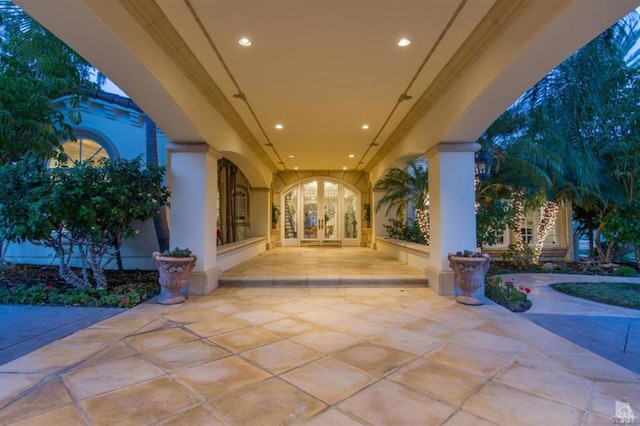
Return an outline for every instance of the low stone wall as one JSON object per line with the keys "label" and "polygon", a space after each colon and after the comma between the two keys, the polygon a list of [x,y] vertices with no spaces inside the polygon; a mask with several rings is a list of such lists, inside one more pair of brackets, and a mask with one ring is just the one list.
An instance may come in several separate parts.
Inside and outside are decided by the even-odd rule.
{"label": "low stone wall", "polygon": [[378,238],[376,240],[376,249],[411,266],[424,271],[427,267],[428,261],[430,257],[429,247],[423,245],[390,238]]}
{"label": "low stone wall", "polygon": [[223,272],[253,257],[257,256],[266,251],[267,245],[267,237],[255,237],[240,241],[223,245],[217,247],[216,263],[219,268]]}

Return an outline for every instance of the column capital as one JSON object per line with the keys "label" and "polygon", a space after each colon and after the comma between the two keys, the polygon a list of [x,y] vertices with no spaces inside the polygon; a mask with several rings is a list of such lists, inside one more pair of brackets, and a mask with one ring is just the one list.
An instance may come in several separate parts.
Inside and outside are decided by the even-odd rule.
{"label": "column capital", "polygon": [[428,150],[425,154],[426,158],[431,157],[440,152],[476,152],[481,149],[481,145],[477,143],[473,142],[441,142]]}
{"label": "column capital", "polygon": [[208,153],[215,157],[215,158],[220,159],[223,157],[218,151],[205,142],[169,142],[166,146],[166,150],[172,153],[179,152],[203,152]]}

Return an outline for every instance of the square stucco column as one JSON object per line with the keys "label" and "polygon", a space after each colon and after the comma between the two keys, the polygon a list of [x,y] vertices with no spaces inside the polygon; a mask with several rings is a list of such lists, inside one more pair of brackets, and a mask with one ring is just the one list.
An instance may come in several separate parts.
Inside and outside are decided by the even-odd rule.
{"label": "square stucco column", "polygon": [[198,256],[197,263],[189,278],[187,294],[197,296],[207,295],[217,287],[220,273],[216,260],[216,229],[217,181],[217,154],[207,143],[170,143],[167,147],[169,154],[168,164],[169,186],[171,191],[170,208],[170,223],[171,247],[188,248]]}
{"label": "square stucco column", "polygon": [[252,188],[251,193],[251,197],[249,209],[250,211],[251,235],[254,237],[267,237],[270,227],[270,216],[271,212],[269,200],[269,188]]}
{"label": "square stucco column", "polygon": [[372,237],[373,241],[372,246],[375,250],[376,246],[376,238],[380,237],[383,238],[387,236],[387,232],[383,225],[388,225],[388,221],[386,215],[386,206],[377,211],[375,207],[379,201],[386,193],[386,191],[381,189],[373,189],[372,191],[371,214],[372,212],[372,226],[373,230]]}
{"label": "square stucco column", "polygon": [[427,272],[430,287],[440,295],[455,295],[454,275],[447,258],[448,253],[466,250],[476,250],[477,245],[476,236],[474,153],[481,148],[477,143],[440,143],[425,154],[428,160],[430,228],[430,257]]}

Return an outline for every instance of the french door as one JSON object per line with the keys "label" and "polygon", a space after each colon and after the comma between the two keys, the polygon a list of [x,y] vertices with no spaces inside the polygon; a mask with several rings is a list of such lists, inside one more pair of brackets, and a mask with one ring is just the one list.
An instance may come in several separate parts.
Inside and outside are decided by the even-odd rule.
{"label": "french door", "polygon": [[283,241],[284,245],[295,245],[308,243],[317,244],[338,244],[357,245],[358,225],[356,220],[359,202],[359,194],[338,181],[327,179],[315,179],[302,182],[285,192],[283,200],[284,208],[284,220]]}

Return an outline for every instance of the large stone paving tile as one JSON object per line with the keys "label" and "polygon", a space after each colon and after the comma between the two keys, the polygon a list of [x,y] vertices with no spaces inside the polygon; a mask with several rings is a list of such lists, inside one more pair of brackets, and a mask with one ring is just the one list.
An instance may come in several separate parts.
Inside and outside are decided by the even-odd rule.
{"label": "large stone paving tile", "polygon": [[273,378],[244,389],[240,389],[227,393],[222,397],[211,402],[211,406],[220,416],[226,422],[230,425],[280,425],[303,421],[313,416],[324,409],[326,405],[291,385],[277,378]]}
{"label": "large stone paving tile", "polygon": [[505,359],[511,359],[528,346],[521,341],[490,333],[483,332],[475,329],[457,335],[449,341],[477,349]]}
{"label": "large stone paving tile", "polygon": [[313,329],[317,325],[297,318],[285,318],[280,320],[269,323],[262,326],[263,328],[283,337],[290,337],[298,335],[306,331]]}
{"label": "large stone paving tile", "polygon": [[277,342],[241,353],[240,356],[254,363],[276,375],[313,361],[322,355],[299,344],[286,340],[282,340]]}
{"label": "large stone paving tile", "polygon": [[166,348],[153,352],[148,352],[144,355],[167,372],[172,372],[178,370],[183,369],[231,355],[230,353],[223,349],[212,344],[201,341],[195,341]]}
{"label": "large stone paving tile", "polygon": [[28,426],[51,425],[78,426],[82,426],[87,425],[73,405],[68,405],[66,406],[49,411],[36,416],[30,417],[11,424],[15,426]]}
{"label": "large stone paving tile", "polygon": [[569,406],[521,391],[496,383],[489,382],[464,405],[465,410],[480,417],[501,425],[530,425],[534,426],[545,425],[580,425],[584,412]]}
{"label": "large stone paving tile", "polygon": [[271,322],[285,318],[289,316],[289,314],[284,312],[280,312],[269,309],[256,308],[249,311],[244,311],[233,314],[233,317],[242,321],[255,325],[259,325]]}
{"label": "large stone paving tile", "polygon": [[162,377],[157,379],[132,386],[81,401],[80,406],[87,416],[92,425],[100,426],[120,425],[135,425],[150,424],[166,418],[178,412],[195,406],[200,402],[193,397],[180,385],[167,377]]}
{"label": "large stone paving tile", "polygon": [[236,356],[232,356],[175,373],[174,377],[205,398],[216,398],[227,392],[254,384],[272,376],[268,373],[258,368]]}
{"label": "large stone paving tile", "polygon": [[0,367],[0,373],[4,372],[19,373],[51,373],[71,367],[81,362],[88,357],[100,351],[102,347],[96,346],[85,346],[59,345],[55,343],[41,348],[22,357],[9,362]]}
{"label": "large stone paving tile", "polygon": [[161,348],[196,340],[199,338],[195,335],[178,328],[171,328],[169,329],[159,330],[128,337],[127,340],[128,344],[140,352],[143,353],[157,350]]}
{"label": "large stone paving tile", "polygon": [[590,410],[605,415],[615,415],[615,405],[616,401],[625,402],[629,403],[636,416],[640,418],[640,381],[637,380],[633,383],[598,383],[590,404]]}
{"label": "large stone paving tile", "polygon": [[315,362],[292,371],[281,376],[285,380],[316,397],[330,404],[335,404],[343,400],[361,389],[376,379],[376,377],[369,374],[364,371],[334,358],[328,357]]}
{"label": "large stone paving tile", "polygon": [[425,395],[448,402],[454,405],[460,405],[470,397],[480,386],[486,382],[486,379],[439,363],[429,361],[422,359],[418,359],[405,367],[390,375],[388,379],[401,384],[418,392]]}
{"label": "large stone paving tile", "polygon": [[304,423],[305,426],[361,426],[365,424],[357,421],[346,415],[334,409],[329,409],[325,411],[318,414],[309,420]]}
{"label": "large stone paving tile", "polygon": [[442,339],[427,335],[427,334],[402,328],[395,328],[384,333],[372,340],[374,342],[386,346],[391,347],[418,355],[424,354],[432,350],[445,343]]}
{"label": "large stone paving tile", "polygon": [[420,333],[424,335],[445,340],[451,339],[458,334],[464,332],[463,328],[455,326],[456,322],[449,324],[444,324],[428,318],[423,318],[404,324],[401,328]]}
{"label": "large stone paving tile", "polygon": [[484,352],[461,345],[453,343],[447,343],[424,356],[426,359],[437,362],[484,377],[490,377],[496,373],[502,367],[509,363],[509,361]]}
{"label": "large stone paving tile", "polygon": [[210,337],[208,339],[232,352],[237,353],[272,343],[282,339],[280,336],[258,327],[252,327]]}
{"label": "large stone paving tile", "polygon": [[37,385],[45,376],[40,374],[22,374],[0,373],[0,383],[3,383],[0,387],[0,409],[6,405],[20,394],[29,389]]}
{"label": "large stone paving tile", "polygon": [[386,374],[416,358],[414,354],[409,353],[385,346],[375,344],[368,342],[364,342],[334,353],[332,356],[338,359],[376,376],[380,376]]}
{"label": "large stone paving tile", "polygon": [[358,337],[352,335],[327,328],[321,327],[317,327],[313,329],[291,338],[289,339],[321,353],[331,353],[357,343],[362,340]]}
{"label": "large stone paving tile", "polygon": [[215,414],[210,410],[202,406],[198,406],[185,412],[180,413],[168,419],[157,423],[158,425],[167,426],[198,426],[202,425],[211,426],[226,426],[226,424]]}
{"label": "large stone paving tile", "polygon": [[65,382],[67,386],[76,400],[88,398],[103,393],[155,378],[165,374],[164,371],[142,357],[131,357],[97,365],[78,370],[63,376]]}
{"label": "large stone paving tile", "polygon": [[456,413],[444,423],[444,426],[496,426],[497,424],[481,418],[462,410]]}
{"label": "large stone paving tile", "polygon": [[363,420],[372,425],[395,425],[412,426],[437,425],[443,423],[458,407],[425,396],[388,380],[382,380],[349,398],[338,405],[338,409],[350,415]]}
{"label": "large stone paving tile", "polygon": [[[72,399],[67,390],[59,378],[55,378],[44,383],[13,403],[5,407],[0,409],[0,424],[8,424],[19,419],[36,416],[43,413],[73,403]],[[9,384],[6,380],[0,380],[3,386]]]}
{"label": "large stone paving tile", "polygon": [[214,320],[205,320],[191,323],[185,326],[185,328],[199,335],[199,336],[208,337],[252,326],[247,322],[229,317],[222,317]]}
{"label": "large stone paving tile", "polygon": [[586,379],[567,372],[560,368],[551,368],[547,369],[519,361],[515,361],[496,375],[492,380],[533,394],[551,399],[564,404],[570,405],[580,410],[585,410],[594,386],[594,383]]}

